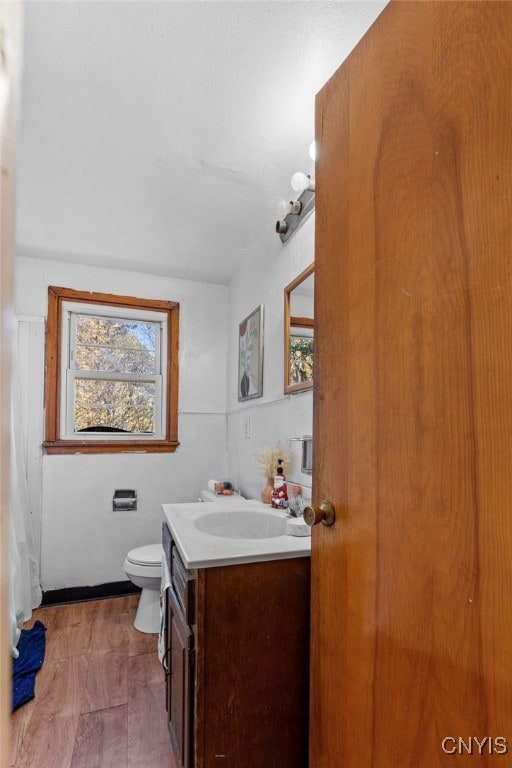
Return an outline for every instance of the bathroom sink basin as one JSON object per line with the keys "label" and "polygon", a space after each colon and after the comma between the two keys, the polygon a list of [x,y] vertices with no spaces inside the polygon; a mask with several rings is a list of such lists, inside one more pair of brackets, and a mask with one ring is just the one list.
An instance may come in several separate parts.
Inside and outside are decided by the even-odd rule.
{"label": "bathroom sink basin", "polygon": [[311,536],[294,529],[302,525],[299,519],[291,520],[282,510],[275,510],[259,501],[241,499],[227,504],[221,502],[188,502],[162,505],[165,520],[184,564],[187,569],[205,568],[311,556]]}
{"label": "bathroom sink basin", "polygon": [[198,516],[194,522],[195,528],[203,533],[219,537],[231,539],[265,539],[278,537],[286,534],[286,520],[281,516],[267,511],[243,510],[220,510]]}

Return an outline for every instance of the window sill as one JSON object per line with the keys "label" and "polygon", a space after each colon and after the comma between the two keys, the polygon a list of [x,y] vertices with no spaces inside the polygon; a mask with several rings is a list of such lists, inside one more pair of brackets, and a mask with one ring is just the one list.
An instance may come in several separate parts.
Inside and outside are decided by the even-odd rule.
{"label": "window sill", "polygon": [[81,454],[120,453],[174,453],[179,444],[179,441],[137,441],[133,440],[127,441],[100,440],[96,441],[65,440],[47,441],[42,443],[46,454]]}

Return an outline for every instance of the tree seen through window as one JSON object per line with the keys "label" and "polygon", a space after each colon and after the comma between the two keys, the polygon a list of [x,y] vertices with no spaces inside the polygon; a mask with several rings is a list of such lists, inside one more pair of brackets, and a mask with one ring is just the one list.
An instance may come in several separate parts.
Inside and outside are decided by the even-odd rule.
{"label": "tree seen through window", "polygon": [[[78,371],[85,371],[96,374],[94,378],[76,376],[74,384],[74,427],[76,431],[106,428],[135,433],[152,433],[155,429],[155,382],[138,381],[136,377],[156,373],[157,355],[156,345],[157,329],[154,323],[85,315],[77,315],[76,320],[75,367]],[[102,372],[119,375],[119,379],[101,377]]]}
{"label": "tree seen through window", "polygon": [[290,336],[290,354],[289,358],[290,370],[290,375],[289,384],[295,384],[313,380],[314,337]]}

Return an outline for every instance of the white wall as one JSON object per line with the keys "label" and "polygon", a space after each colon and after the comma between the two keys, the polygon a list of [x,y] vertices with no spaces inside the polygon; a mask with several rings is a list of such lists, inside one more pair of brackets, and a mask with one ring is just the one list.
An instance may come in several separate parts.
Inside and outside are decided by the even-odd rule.
{"label": "white wall", "polygon": [[[247,497],[258,498],[265,481],[258,471],[257,450],[276,440],[293,454],[293,466],[287,478],[303,485],[308,498],[311,478],[300,472],[301,444],[289,438],[312,433],[312,392],[283,395],[283,293],[285,286],[313,261],[314,255],[314,214],[284,247],[270,225],[248,256],[228,287],[37,258],[17,257],[15,307],[18,324],[18,347],[23,410],[21,418],[26,442],[27,468],[35,534],[41,548],[41,577],[43,590],[97,584],[126,578],[121,566],[128,549],[160,539],[162,502],[194,501],[209,477],[231,478]],[[81,289],[180,301],[180,346],[179,447],[175,454],[79,455],[43,456],[44,322],[47,310],[47,286],[52,285]],[[265,306],[263,398],[237,403],[238,324],[260,303]],[[112,512],[111,499],[115,488],[136,488],[139,502],[137,512]]]}
{"label": "white wall", "polygon": [[[28,478],[34,517],[34,529],[41,546],[41,577],[43,590],[97,584],[126,578],[121,566],[127,551],[136,546],[161,540],[161,503],[195,500],[209,477],[227,477],[226,430],[226,395],[228,288],[223,286],[36,258],[18,257],[16,261],[15,309],[19,328],[18,342],[21,386],[24,409],[22,417],[26,441]],[[47,285],[175,301],[180,302],[180,328],[179,447],[175,454],[65,455],[43,455],[44,321],[47,311]],[[111,499],[115,488],[136,488],[138,496],[137,512],[113,512]]]}
{"label": "white wall", "polygon": [[[293,465],[286,478],[304,486],[304,497],[310,496],[311,476],[301,473],[301,443],[289,441],[294,437],[312,433],[312,391],[284,396],[284,287],[314,261],[314,213],[284,246],[273,230],[272,223],[253,247],[230,285],[229,305],[228,398],[228,465],[230,476],[245,495],[258,499],[265,482],[258,469],[257,450],[273,442],[279,442],[293,455]],[[262,398],[238,403],[238,324],[260,304],[264,304],[264,373]]]}

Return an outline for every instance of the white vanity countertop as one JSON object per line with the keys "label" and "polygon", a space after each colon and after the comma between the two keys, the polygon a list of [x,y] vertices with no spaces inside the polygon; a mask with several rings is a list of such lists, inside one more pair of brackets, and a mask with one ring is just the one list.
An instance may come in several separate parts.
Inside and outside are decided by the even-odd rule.
{"label": "white vanity countertop", "polygon": [[[205,515],[217,513],[227,509],[232,515],[238,505],[231,503],[224,505],[220,502],[199,502],[194,503],[162,504],[164,515],[185,567],[191,569],[310,556],[311,537],[307,535],[300,536],[287,534],[263,538],[235,538],[214,535],[200,531],[195,525],[200,517],[203,521]],[[259,501],[239,500],[240,511],[259,511],[289,521],[289,526],[295,526],[299,521],[292,519],[283,511],[273,509]]]}

